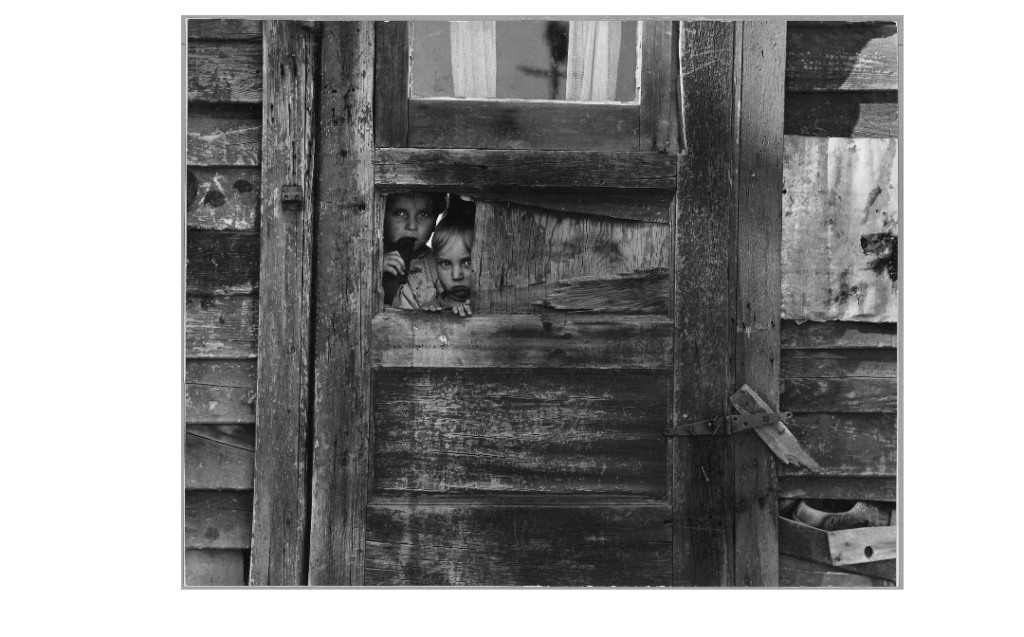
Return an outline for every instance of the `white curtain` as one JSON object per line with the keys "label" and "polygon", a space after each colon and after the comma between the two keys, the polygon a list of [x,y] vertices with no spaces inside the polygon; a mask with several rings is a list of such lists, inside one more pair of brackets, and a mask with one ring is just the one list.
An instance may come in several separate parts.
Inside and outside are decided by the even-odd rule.
{"label": "white curtain", "polygon": [[452,64],[454,91],[455,97],[496,98],[496,41],[494,21],[450,22]]}
{"label": "white curtain", "polygon": [[566,99],[577,101],[615,101],[621,35],[621,21],[570,21],[567,72]]}

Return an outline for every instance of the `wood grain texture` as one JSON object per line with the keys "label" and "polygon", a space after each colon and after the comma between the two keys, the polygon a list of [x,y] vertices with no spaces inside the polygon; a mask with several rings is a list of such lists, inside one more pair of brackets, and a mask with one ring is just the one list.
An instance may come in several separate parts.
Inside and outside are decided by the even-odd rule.
{"label": "wood grain texture", "polygon": [[186,238],[186,293],[206,295],[252,295],[258,292],[260,262],[260,235],[254,232],[188,230]]}
{"label": "wood grain texture", "polygon": [[212,360],[190,359],[186,361],[185,380],[187,384],[216,386],[218,387],[256,389],[256,362],[252,360]]}
{"label": "wood grain texture", "polygon": [[201,424],[255,424],[256,388],[240,388],[209,385],[185,384],[185,414],[186,422]]}
{"label": "wood grain texture", "polygon": [[226,40],[262,42],[262,20],[230,19],[189,19],[187,27],[189,40]]}
{"label": "wood grain texture", "polygon": [[670,369],[671,323],[663,318],[644,316],[609,317],[570,315],[544,316],[475,316],[463,320],[450,313],[432,313],[388,310],[373,318],[373,367],[458,367],[462,368],[529,367],[572,369]]}
{"label": "wood grain texture", "polygon": [[[781,269],[783,170],[783,116],[786,62],[786,23],[781,21],[765,22],[742,22],[742,62],[738,158],[737,229],[735,384],[749,386],[773,409],[778,405],[781,297]],[[786,442],[789,450],[800,450],[795,438],[768,428],[757,430],[757,436],[736,436],[733,445],[735,473],[735,586],[778,586],[778,564],[776,459],[762,441]],[[809,456],[796,454],[805,465]]]}
{"label": "wood grain texture", "polygon": [[897,351],[893,349],[835,349],[833,350],[783,350],[781,361],[781,371],[783,378],[805,377],[810,378],[837,378],[854,377],[895,378],[897,374]]}
{"label": "wood grain texture", "polygon": [[542,309],[534,303],[541,302],[557,289],[559,282],[584,277],[628,274],[638,270],[668,267],[671,252],[670,227],[664,224],[644,223],[565,213],[559,214],[513,204],[482,202],[477,205],[474,251],[474,261],[478,269],[477,287],[474,291],[474,308],[483,313],[517,314],[538,312]]}
{"label": "wood grain texture", "polygon": [[897,28],[895,24],[862,24],[854,23],[819,25],[812,22],[790,22],[786,45],[786,91],[869,91],[898,89],[898,55]]}
{"label": "wood grain texture", "polygon": [[373,22],[333,22],[325,24],[321,97],[319,208],[317,220],[317,271],[314,356],[314,435],[309,584],[314,585],[361,585],[363,581],[365,513],[369,474],[372,374],[370,368],[370,321],[375,311],[374,290],[379,287],[379,217],[375,217],[372,156],[373,148],[374,26]]}
{"label": "wood grain texture", "polygon": [[185,356],[192,358],[219,358],[228,359],[255,358],[257,349],[258,299],[254,296],[187,296],[185,309],[186,327]]}
{"label": "wood grain texture", "polygon": [[530,102],[443,99],[410,99],[408,103],[408,146],[415,148],[436,148],[634,152],[638,150],[640,105],[634,104],[583,104],[554,101]]}
{"label": "wood grain texture", "polygon": [[639,150],[653,151],[674,154],[679,152],[678,135],[679,131],[678,86],[678,49],[673,21],[645,20],[643,26],[641,77],[640,134]]}
{"label": "wood grain texture", "polygon": [[187,89],[188,101],[260,104],[263,98],[262,55],[262,42],[232,41],[192,41],[188,43]]}
{"label": "wood grain texture", "polygon": [[375,28],[375,65],[374,74],[375,80],[373,105],[375,145],[379,147],[409,147],[409,53],[408,21],[378,21],[373,24]]}
{"label": "wood grain texture", "polygon": [[573,586],[667,586],[672,580],[670,511],[665,503],[606,506],[557,506],[540,504],[491,506],[445,505],[421,505],[415,499],[406,504],[370,504],[367,513],[367,552],[366,585]]}
{"label": "wood grain texture", "polygon": [[436,369],[380,372],[376,376],[374,396],[374,492],[507,492],[629,494],[664,498],[666,481],[665,436],[668,375],[615,371],[494,370]]}
{"label": "wood grain texture", "polygon": [[[319,44],[316,34],[295,21],[264,21],[264,76],[261,196],[258,385],[256,409],[256,465],[250,572],[250,585],[305,585],[308,556],[308,466],[307,453],[311,326],[310,316],[313,240],[312,232],[315,182],[316,87],[319,61]],[[284,210],[280,199],[283,186],[300,186],[302,195],[301,210]]]}
{"label": "wood grain texture", "polygon": [[640,190],[636,189],[594,192],[582,190],[572,191],[549,191],[534,189],[527,190],[490,190],[477,192],[474,197],[492,202],[507,202],[554,211],[603,216],[614,218],[668,224],[670,217],[674,192],[670,191]]}
{"label": "wood grain texture", "polygon": [[898,93],[894,91],[867,91],[861,92],[827,93],[787,93],[785,101],[785,116],[784,131],[786,135],[795,135],[820,137],[863,138],[897,138],[899,134],[899,116]]}
{"label": "wood grain texture", "polygon": [[[808,454],[786,426],[784,422],[778,422],[771,426],[759,427],[754,429],[755,435],[786,465],[800,466],[815,472],[821,470],[815,459]],[[741,414],[748,414],[771,413],[777,411],[746,385],[744,385],[730,397],[730,404]],[[753,437],[745,437],[753,443]]]}
{"label": "wood grain texture", "polygon": [[260,166],[261,124],[259,118],[241,117],[217,117],[190,113],[187,123],[187,144],[186,163],[195,166]]}
{"label": "wood grain texture", "polygon": [[[729,274],[736,200],[732,188],[735,179],[736,145],[734,141],[734,25],[729,23],[702,21],[680,23],[680,45],[682,96],[682,125],[686,154],[678,156],[677,211],[674,222],[674,358],[671,426],[676,426],[725,414],[732,379],[733,325],[731,321],[732,295]],[[673,586],[730,586],[733,582],[733,469],[731,449],[726,437],[674,437],[670,443],[671,493],[673,508]]]}
{"label": "wood grain texture", "polygon": [[185,586],[193,587],[222,586],[242,586],[246,585],[245,568],[247,557],[245,551],[239,550],[185,550],[184,576]]}
{"label": "wood grain texture", "polygon": [[873,578],[866,575],[853,573],[836,567],[828,567],[798,558],[782,554],[779,559],[780,581],[780,587],[830,587],[853,588],[878,587],[892,586],[893,584],[879,578]]}
{"label": "wood grain texture", "polygon": [[846,378],[787,378],[783,380],[780,403],[781,409],[798,413],[817,412],[846,413],[896,413],[897,405],[897,378],[876,378],[848,377]]}
{"label": "wood grain texture", "polygon": [[847,500],[873,500],[889,502],[895,502],[897,493],[895,477],[824,476],[786,475],[779,478],[779,498]]}
{"label": "wood grain texture", "polygon": [[253,493],[246,491],[201,491],[185,490],[185,549],[250,549],[253,503]]}
{"label": "wood grain texture", "polygon": [[[809,413],[796,415],[787,422],[790,430],[797,437],[804,449],[814,457],[821,468],[814,473],[823,476],[895,476],[898,463],[896,414],[843,414]],[[798,467],[779,466],[779,473],[787,475],[808,475]]]}
{"label": "wood grain texture", "polygon": [[254,439],[252,426],[248,426],[248,436],[238,431],[225,430],[213,425],[187,425],[185,440],[185,489],[236,490],[251,491],[253,487]]}
{"label": "wood grain texture", "polygon": [[455,188],[470,193],[480,190],[508,188],[544,188],[573,190],[594,188],[607,189],[645,189],[670,191],[675,188],[675,157],[657,153],[617,153],[582,151],[525,151],[434,149],[378,149],[374,154],[376,185],[394,190],[402,187]]}
{"label": "wood grain texture", "polygon": [[862,323],[846,321],[812,322],[797,323],[787,320],[782,322],[781,345],[782,349],[840,349],[863,348],[886,348],[895,349],[898,344],[896,323]]}
{"label": "wood grain texture", "polygon": [[856,528],[829,532],[783,518],[778,518],[780,553],[794,556],[828,566],[836,566],[862,564],[875,561],[896,559],[897,549],[897,528],[888,526]]}
{"label": "wood grain texture", "polygon": [[669,276],[667,268],[657,267],[609,276],[591,276],[571,278],[558,281],[555,288],[542,301],[534,301],[533,304],[550,310],[576,312],[595,312],[617,314],[645,314],[666,316],[669,312]]}
{"label": "wood grain texture", "polygon": [[260,170],[255,168],[207,168],[194,166],[188,168],[186,221],[188,229],[252,231],[258,229],[258,218],[260,194]]}

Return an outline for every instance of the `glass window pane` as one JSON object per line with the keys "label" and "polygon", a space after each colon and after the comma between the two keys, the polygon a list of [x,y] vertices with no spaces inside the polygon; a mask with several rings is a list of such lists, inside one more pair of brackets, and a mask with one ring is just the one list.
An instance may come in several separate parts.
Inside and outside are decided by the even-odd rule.
{"label": "glass window pane", "polygon": [[[565,100],[571,24],[567,21],[531,21],[496,21],[491,37],[464,27],[457,36],[461,39],[453,44],[453,30],[450,22],[430,21],[412,21],[411,95],[418,98],[471,96],[513,99]],[[594,67],[594,55],[611,61],[607,85],[614,84],[614,94],[608,101],[635,102],[637,93],[637,22],[627,20],[614,35],[618,42],[617,51],[608,50],[610,39],[583,42],[583,30],[577,33],[577,46],[590,46],[583,52],[588,72]],[[584,90],[582,100],[601,100],[603,96],[588,97]],[[487,89],[489,79],[478,76],[493,74],[492,85]],[[465,58],[453,60],[453,48]],[[462,59],[463,65],[453,72],[453,64],[458,65]],[[457,84],[463,94],[456,95]]]}

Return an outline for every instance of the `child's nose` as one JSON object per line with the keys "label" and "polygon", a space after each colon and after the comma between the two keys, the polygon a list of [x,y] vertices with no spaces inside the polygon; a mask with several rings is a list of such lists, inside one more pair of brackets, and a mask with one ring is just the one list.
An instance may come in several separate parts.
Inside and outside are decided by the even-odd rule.
{"label": "child's nose", "polygon": [[453,267],[453,272],[452,276],[453,280],[457,281],[461,281],[464,277],[464,271],[462,266],[457,265]]}
{"label": "child's nose", "polygon": [[408,230],[413,231],[417,230],[418,222],[415,216],[410,215],[407,220],[405,227]]}

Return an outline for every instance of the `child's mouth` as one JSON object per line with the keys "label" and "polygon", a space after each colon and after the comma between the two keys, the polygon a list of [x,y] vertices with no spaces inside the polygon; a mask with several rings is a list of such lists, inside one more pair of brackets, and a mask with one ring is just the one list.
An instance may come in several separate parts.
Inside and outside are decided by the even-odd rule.
{"label": "child's mouth", "polygon": [[448,291],[448,296],[459,302],[464,302],[469,298],[471,290],[469,287],[463,286],[456,286],[449,290]]}

